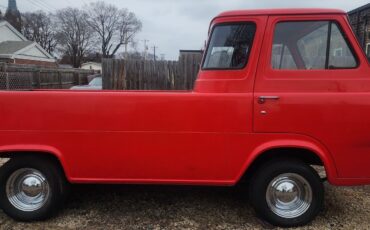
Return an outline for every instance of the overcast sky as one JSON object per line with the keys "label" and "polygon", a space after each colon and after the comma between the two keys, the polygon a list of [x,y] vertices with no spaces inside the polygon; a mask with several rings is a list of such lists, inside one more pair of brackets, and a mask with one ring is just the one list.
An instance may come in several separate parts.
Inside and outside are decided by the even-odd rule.
{"label": "overcast sky", "polygon": [[[273,0],[103,0],[122,8],[127,8],[136,14],[143,23],[143,28],[141,33],[137,35],[138,40],[148,39],[150,48],[154,45],[158,47],[158,54],[165,54],[167,59],[177,59],[179,50],[182,49],[201,49],[207,37],[207,31],[210,20],[219,13],[226,10],[241,9],[276,8],[307,7],[337,8],[348,11],[363,5],[369,3],[369,0]],[[80,7],[95,0],[17,0],[18,7],[21,12],[38,10],[51,11],[69,6],[76,7]],[[3,7],[6,7],[8,0],[0,0],[0,9],[4,11]],[[143,42],[140,42],[137,47],[140,52],[144,47]]]}

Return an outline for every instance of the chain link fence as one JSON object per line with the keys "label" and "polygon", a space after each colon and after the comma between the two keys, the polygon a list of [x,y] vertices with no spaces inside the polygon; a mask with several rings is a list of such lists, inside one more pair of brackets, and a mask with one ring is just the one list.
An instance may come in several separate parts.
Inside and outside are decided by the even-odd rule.
{"label": "chain link fence", "polygon": [[94,71],[89,70],[71,69],[66,69],[58,68],[60,69],[43,68],[32,66],[19,65],[11,64],[0,63],[0,90],[7,90],[18,91],[37,89],[68,89],[73,86],[78,85],[83,85],[88,84],[88,76],[93,75]]}
{"label": "chain link fence", "polygon": [[33,82],[31,76],[28,76],[28,74],[24,75],[18,73],[10,72],[11,73],[0,72],[0,90],[30,90],[34,87],[32,87]]}

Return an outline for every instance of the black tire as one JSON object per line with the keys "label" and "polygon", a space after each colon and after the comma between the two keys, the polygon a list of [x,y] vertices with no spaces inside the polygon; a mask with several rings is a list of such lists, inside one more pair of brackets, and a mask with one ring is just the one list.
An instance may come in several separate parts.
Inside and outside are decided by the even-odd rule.
{"label": "black tire", "polygon": [[[48,158],[25,156],[17,157],[11,159],[0,168],[0,206],[7,215],[16,220],[25,222],[45,220],[56,214],[56,213],[64,202],[69,190],[69,184],[65,178],[63,171],[56,162]],[[27,169],[34,170],[34,172],[40,173],[46,181],[47,195],[40,204],[37,210],[22,210],[22,208],[18,208],[8,199],[9,190],[7,190],[7,183],[12,184],[13,179],[17,173]],[[23,175],[22,180],[18,180],[14,179],[14,181],[23,181],[28,177]],[[34,180],[29,183],[36,183]],[[19,182],[23,185],[25,183]],[[27,187],[32,189],[33,187]]]}
{"label": "black tire", "polygon": [[[317,172],[311,167],[300,160],[288,159],[277,159],[269,162],[261,166],[252,177],[249,191],[250,201],[258,216],[272,225],[280,227],[296,227],[305,225],[312,221],[319,213],[322,208],[324,199],[324,188],[321,180]],[[297,216],[291,216],[287,217],[288,213],[283,210],[283,214],[281,214],[281,206],[276,209],[276,203],[280,202],[281,200],[275,203],[270,200],[276,200],[279,195],[288,193],[272,193],[269,191],[279,191],[272,188],[278,185],[276,181],[285,181],[290,176],[293,178],[304,178],[303,188],[304,194],[311,194],[311,196],[307,195],[303,197],[310,197],[309,207],[303,205],[298,207],[302,207],[301,212],[296,212]],[[287,187],[286,184],[282,182],[281,185]],[[288,202],[294,202],[291,198]],[[272,196],[269,194],[275,194]]]}

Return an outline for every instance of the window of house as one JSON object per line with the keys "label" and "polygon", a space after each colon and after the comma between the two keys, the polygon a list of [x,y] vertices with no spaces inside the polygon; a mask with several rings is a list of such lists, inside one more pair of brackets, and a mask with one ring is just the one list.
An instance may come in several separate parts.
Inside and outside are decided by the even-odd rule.
{"label": "window of house", "polygon": [[239,23],[237,24],[224,24],[218,25],[214,27],[208,47],[206,56],[205,60],[203,64],[203,69],[240,69],[245,67],[248,62],[256,29],[256,25],[253,23]]}
{"label": "window of house", "polygon": [[[302,22],[282,22],[277,24],[275,30],[272,55],[272,69],[288,69],[292,70],[296,69],[315,70],[345,68],[355,68],[358,64],[353,52],[338,26],[335,22],[327,21],[306,21]],[[276,51],[277,47],[286,47],[280,52]]]}

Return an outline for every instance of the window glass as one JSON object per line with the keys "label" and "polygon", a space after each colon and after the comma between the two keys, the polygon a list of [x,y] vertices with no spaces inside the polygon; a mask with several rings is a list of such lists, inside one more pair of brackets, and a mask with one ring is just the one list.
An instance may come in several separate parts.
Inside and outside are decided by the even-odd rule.
{"label": "window glass", "polygon": [[329,64],[329,68],[353,68],[357,66],[357,62],[353,55],[353,54],[337,25],[333,22],[331,32],[330,51]]}
{"label": "window glass", "polygon": [[89,84],[91,86],[102,86],[103,82],[102,81],[102,77],[97,77],[93,79]]}
{"label": "window glass", "polygon": [[243,68],[247,64],[252,46],[253,41],[256,30],[256,25],[251,23],[239,23],[241,24],[219,25],[214,28],[207,52],[205,60],[203,65],[203,69],[239,69]]}
{"label": "window glass", "polygon": [[297,69],[297,66],[288,47],[286,45],[280,44],[274,44],[272,54],[272,64],[274,69]]}
{"label": "window glass", "polygon": [[303,22],[283,22],[276,25],[274,37],[272,56],[271,62],[273,69],[287,69],[292,70],[296,69],[315,70],[341,68],[355,68],[357,65],[357,61],[353,53],[338,26],[336,23],[329,21],[305,21]]}
{"label": "window glass", "polygon": [[[297,26],[305,26],[302,28],[309,28],[310,33],[306,34],[301,38],[297,42],[299,52],[303,60],[306,69],[325,69],[326,59],[326,50],[328,38],[328,34],[329,22],[299,22]],[[304,25],[301,24],[304,23]]]}

